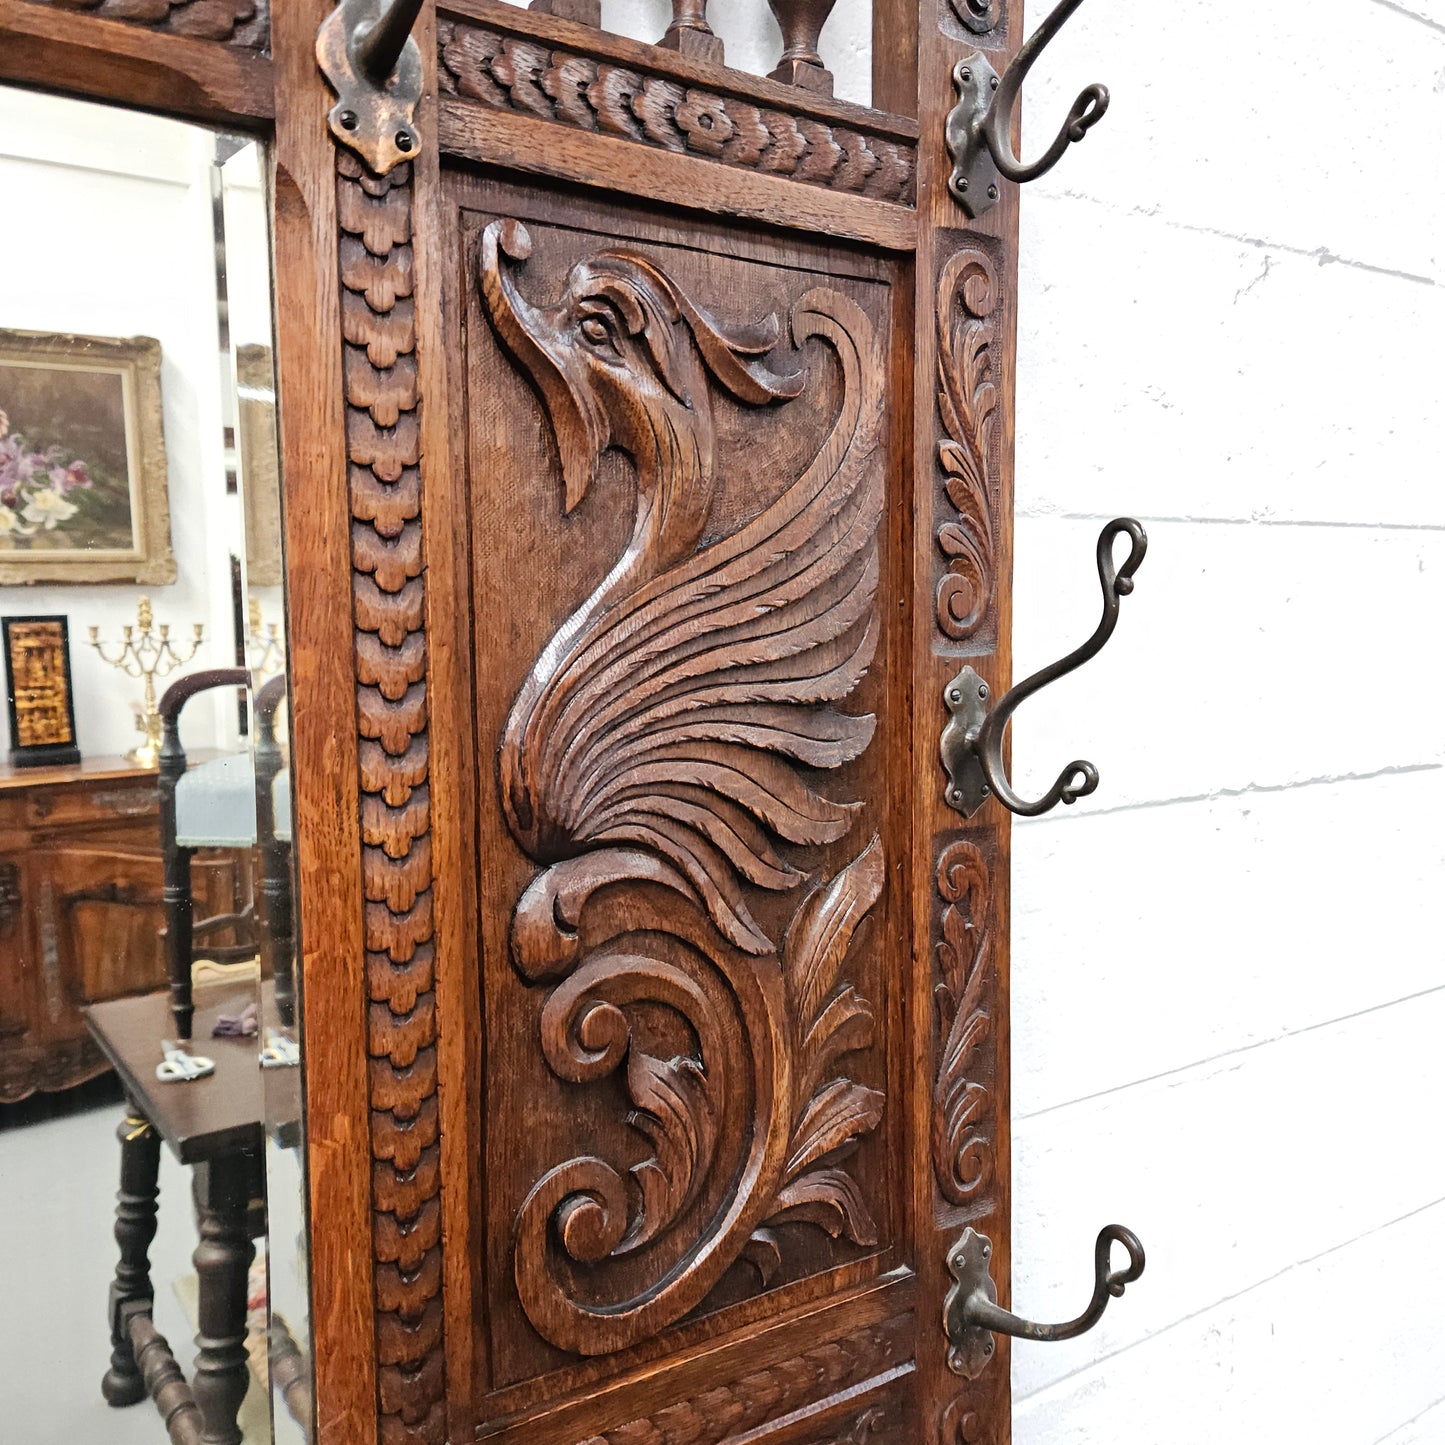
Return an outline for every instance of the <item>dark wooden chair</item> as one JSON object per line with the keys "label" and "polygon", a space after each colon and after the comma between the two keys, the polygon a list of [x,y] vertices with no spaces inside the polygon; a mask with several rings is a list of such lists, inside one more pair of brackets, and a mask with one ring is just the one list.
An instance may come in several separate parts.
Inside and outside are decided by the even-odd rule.
{"label": "dark wooden chair", "polygon": [[[129,1106],[120,1128],[121,1164],[115,1233],[120,1255],[109,1297],[112,1354],[101,1392],[114,1407],[153,1398],[175,1445],[240,1445],[237,1415],[250,1383],[246,1341],[247,1285],[255,1238],[265,1230],[264,1150],[268,1107],[281,1143],[299,1137],[300,1070],[270,1070],[263,1086],[256,1036],[213,1037],[216,1020],[257,1003],[258,1018],[294,1022],[289,828],[279,827],[273,792],[284,761],[276,738],[275,713],[285,695],[285,678],[274,679],[257,694],[255,767],[244,757],[190,767],[179,734],[181,713],[189,699],[211,688],[245,686],[250,679],[242,668],[195,673],[172,684],[159,703],[163,732],[159,777],[168,991],[94,1004],[83,1012],[91,1034],[121,1079]],[[199,1283],[198,1351],[193,1381],[187,1382],[153,1319],[154,1294],[147,1253],[157,1229],[159,1159],[162,1140],[181,1163],[192,1167],[200,1241],[193,1257]],[[218,845],[255,850],[259,859],[258,904],[196,920],[190,861],[196,849]],[[189,1082],[160,1084],[155,1077],[164,1038],[190,1039],[199,1032],[215,1073]],[[260,957],[258,976],[196,984],[192,969],[200,955],[224,963]]]}
{"label": "dark wooden chair", "polygon": [[[180,736],[180,715],[190,698],[217,687],[245,687],[250,677],[244,668],[206,669],[180,679],[166,689],[158,706],[163,728],[158,770],[166,923],[163,935],[175,1036],[180,1041],[191,1040],[193,1023],[192,976],[197,941],[206,941],[206,955],[220,962],[236,962],[258,956],[259,944],[252,906],[196,921],[191,866],[197,846],[220,842],[235,845],[254,842],[256,830],[254,774],[245,755],[217,759],[192,775]],[[226,821],[232,836],[202,838],[185,826],[182,789],[205,771],[209,777],[229,767],[236,769],[229,780],[242,799],[243,817]],[[236,801],[221,788],[212,788],[210,797],[197,800],[203,812],[208,804],[227,812],[234,811]],[[249,822],[243,815],[249,805]]]}

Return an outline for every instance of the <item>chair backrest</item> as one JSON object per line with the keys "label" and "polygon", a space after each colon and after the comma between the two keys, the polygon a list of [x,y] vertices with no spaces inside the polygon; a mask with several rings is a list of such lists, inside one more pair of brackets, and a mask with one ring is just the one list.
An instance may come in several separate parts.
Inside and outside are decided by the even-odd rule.
{"label": "chair backrest", "polygon": [[[180,715],[186,703],[197,694],[216,688],[246,686],[250,676],[244,668],[202,670],[177,680],[164,693],[157,707],[162,721],[162,744],[159,757],[158,781],[163,868],[163,900],[166,919],[164,945],[173,1015],[178,1040],[189,1040],[192,1034],[193,1004],[191,970],[196,936],[241,926],[244,915],[227,915],[195,922],[191,874],[192,847],[181,842],[178,826],[177,789],[189,766],[180,738]],[[223,957],[237,953],[232,945],[212,950]]]}
{"label": "chair backrest", "polygon": [[[254,751],[256,792],[257,836],[260,853],[260,947],[263,974],[273,977],[277,1010],[284,1027],[294,1027],[296,977],[293,943],[289,789],[276,787],[285,762],[276,734],[276,713],[288,693],[285,673],[269,679],[255,694],[256,741]],[[278,790],[287,816],[278,819]]]}

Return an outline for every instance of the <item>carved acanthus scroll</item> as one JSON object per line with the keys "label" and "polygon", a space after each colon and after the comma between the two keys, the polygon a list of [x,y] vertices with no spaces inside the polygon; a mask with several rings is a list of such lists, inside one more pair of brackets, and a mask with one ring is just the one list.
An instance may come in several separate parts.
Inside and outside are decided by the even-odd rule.
{"label": "carved acanthus scroll", "polygon": [[978,848],[967,840],[956,840],[943,849],[937,869],[937,890],[944,903],[941,940],[937,946],[940,980],[935,988],[940,1042],[934,1096],[933,1149],[936,1180],[945,1199],[954,1206],[966,1203],[991,1179],[993,1169],[991,1095],[979,1078],[981,1055],[994,1026],[983,996],[990,948],[987,863]]}
{"label": "carved acanthus scroll", "polygon": [[945,433],[938,446],[944,491],[955,514],[938,528],[937,541],[948,567],[937,588],[938,627],[950,640],[961,641],[973,635],[985,621],[996,584],[993,454],[993,432],[997,403],[997,379],[994,372],[995,316],[999,293],[994,265],[985,252],[970,248],[954,253],[942,270],[937,291],[939,409]]}
{"label": "carved acanthus scroll", "polygon": [[[519,1209],[513,1271],[525,1314],[549,1342],[584,1355],[626,1348],[692,1311],[744,1253],[767,1278],[782,1257],[777,1227],[809,1223],[863,1247],[877,1243],[877,1226],[845,1158],[882,1119],[883,1095],[849,1078],[840,1060],[873,1043],[873,1012],[842,974],[859,928],[881,896],[886,870],[877,838],[831,879],[814,878],[779,947],[755,918],[747,891],[791,892],[809,877],[778,850],[834,844],[850,832],[859,804],[828,799],[811,779],[862,754],[875,720],[836,709],[864,677],[876,648],[883,369],[871,323],[855,303],[831,288],[808,291],[791,311],[794,345],[821,339],[842,371],[840,414],[813,460],[753,521],[703,548],[718,466],[711,386],[755,407],[790,401],[804,390],[806,375],[772,369],[778,321],[728,329],[703,312],[649,255],[605,250],[573,266],[557,304],[534,305],[518,292],[514,268],[532,249],[520,222],[491,223],[481,244],[480,279],[494,326],[541,394],[554,428],[569,511],[583,503],[607,447],[627,452],[638,473],[633,537],[602,583],[551,639],[519,691],[500,741],[498,772],[503,811],[517,843],[543,867],[519,899],[512,923],[512,959],[525,980],[556,984],[542,1011],[542,1047],[554,1075],[582,1085],[623,1069],[633,1124],[653,1153],[627,1172],[584,1154],[543,1173]],[[666,918],[614,943],[582,941],[584,912],[598,891],[658,884],[675,899]],[[683,1024],[691,1049],[664,1055],[650,1039],[659,1009]],[[724,1142],[718,1123],[734,1095],[750,1099],[747,1123]]]}

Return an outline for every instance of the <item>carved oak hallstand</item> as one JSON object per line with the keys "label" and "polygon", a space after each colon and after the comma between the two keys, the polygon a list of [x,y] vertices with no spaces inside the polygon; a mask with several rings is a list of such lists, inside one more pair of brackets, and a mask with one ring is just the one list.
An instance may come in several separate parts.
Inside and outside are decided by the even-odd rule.
{"label": "carved oak hallstand", "polygon": [[[769,78],[728,69],[701,0],[684,0],[656,46],[605,33],[595,0],[0,0],[0,76],[272,136],[281,441],[284,460],[318,1437],[326,1445],[480,1439],[529,1445],[1004,1445],[1009,1438],[1009,1335],[1083,1329],[1143,1266],[1111,1272],[1107,1238],[1090,1319],[1031,1327],[995,1303],[1008,1301],[1009,1219],[1009,807],[1002,749],[1010,668],[1017,180],[1010,115],[1024,71],[1021,0],[875,0],[874,107],[836,101],[815,40],[830,6],[775,0],[785,51]],[[1143,530],[1116,524],[1099,556],[1106,617],[1094,639],[1048,675],[1097,649],[1143,556]],[[1046,161],[1103,113],[1107,97],[1084,95]],[[1049,797],[1091,792],[1097,776],[1076,763]]]}

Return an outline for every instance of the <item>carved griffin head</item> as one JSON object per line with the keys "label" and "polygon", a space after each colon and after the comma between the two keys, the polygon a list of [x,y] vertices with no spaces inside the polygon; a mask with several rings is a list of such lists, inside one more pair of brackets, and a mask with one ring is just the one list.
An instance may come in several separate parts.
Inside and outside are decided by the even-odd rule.
{"label": "carved griffin head", "polygon": [[518,291],[510,262],[522,262],[531,254],[531,238],[521,222],[510,219],[491,222],[484,232],[479,269],[484,294],[497,331],[540,391],[554,427],[564,478],[566,511],[578,506],[595,478],[602,454],[611,446],[629,453],[642,469],[661,452],[675,458],[694,452],[707,471],[712,464],[713,418],[708,386],[709,374],[737,399],[757,406],[798,396],[806,374],[777,375],[762,362],[780,336],[776,315],[751,328],[726,330],[698,309],[647,256],[628,250],[603,251],[575,264],[568,273],[561,299],[554,305],[533,306]]}

